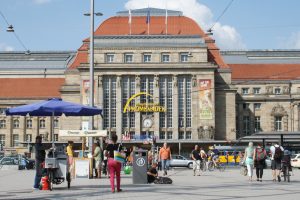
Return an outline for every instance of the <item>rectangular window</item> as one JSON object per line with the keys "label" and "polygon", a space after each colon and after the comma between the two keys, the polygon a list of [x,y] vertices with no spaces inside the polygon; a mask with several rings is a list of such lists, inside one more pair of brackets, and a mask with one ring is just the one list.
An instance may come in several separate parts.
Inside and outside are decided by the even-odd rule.
{"label": "rectangular window", "polygon": [[279,88],[275,88],[275,93],[274,91],[275,95],[280,95],[281,93],[281,89]]}
{"label": "rectangular window", "polygon": [[245,95],[249,94],[249,88],[242,88],[242,94]]}
{"label": "rectangular window", "polygon": [[113,63],[114,61],[114,54],[106,54],[106,62],[109,63]]}
{"label": "rectangular window", "polygon": [[59,128],[59,120],[58,119],[54,119],[54,128]]}
{"label": "rectangular window", "polygon": [[0,143],[2,146],[3,148],[5,145],[5,135],[1,134],[0,137]]}
{"label": "rectangular window", "polygon": [[163,140],[166,139],[165,132],[160,132],[159,135],[159,139]]}
{"label": "rectangular window", "polygon": [[245,110],[249,109],[249,103],[243,103],[243,109]]}
{"label": "rectangular window", "polygon": [[116,128],[116,83],[116,77],[111,77],[105,76],[103,79],[103,124],[105,129],[110,128]]}
{"label": "rectangular window", "polygon": [[5,129],[6,127],[6,120],[2,119],[1,121],[0,119],[0,129]]}
{"label": "rectangular window", "polygon": [[257,132],[261,131],[261,126],[260,123],[261,125],[260,120],[260,116],[255,116],[255,132]]}
{"label": "rectangular window", "polygon": [[41,129],[45,129],[46,125],[45,119],[41,119],[39,122],[39,128]]}
{"label": "rectangular window", "polygon": [[192,116],[191,109],[191,78],[189,77],[180,76],[179,78],[178,76],[178,113],[179,117],[178,119],[179,127],[186,127],[190,128],[191,126],[191,114]]}
{"label": "rectangular window", "polygon": [[54,141],[58,141],[58,134],[54,134]]}
{"label": "rectangular window", "polygon": [[143,62],[151,62],[151,54],[144,54],[143,57]]}
{"label": "rectangular window", "polygon": [[192,136],[191,131],[187,131],[186,134],[186,138],[187,140],[191,140],[192,138]]}
{"label": "rectangular window", "polygon": [[26,122],[26,127],[27,129],[31,129],[32,127],[32,119],[27,119]]}
{"label": "rectangular window", "polygon": [[168,140],[172,139],[173,132],[169,131],[167,133],[167,138]]}
{"label": "rectangular window", "polygon": [[[135,77],[133,76],[124,76],[126,77],[122,77],[122,110],[123,110],[128,100],[132,96],[135,94]],[[122,111],[122,124],[123,128],[134,128],[135,126],[135,112],[129,112],[123,113]],[[130,105],[128,106],[134,107],[135,105],[135,99],[133,99],[130,103]]]}
{"label": "rectangular window", "polygon": [[[143,104],[149,104],[154,103],[153,94],[154,96],[154,76],[143,76],[141,77],[140,92],[144,92],[151,95],[152,96],[146,95],[144,95],[140,96],[140,103]],[[144,115],[149,116],[153,116],[154,113],[152,112],[145,112]],[[140,118],[141,116],[140,121],[142,121],[142,116],[141,114]]]}
{"label": "rectangular window", "polygon": [[164,62],[170,62],[170,55],[168,54],[162,54],[162,62],[166,63]]}
{"label": "rectangular window", "polygon": [[180,62],[188,62],[188,53],[181,53],[180,56]]}
{"label": "rectangular window", "polygon": [[0,108],[0,115],[6,115],[6,113],[5,113],[7,108]]}
{"label": "rectangular window", "polygon": [[19,128],[20,124],[19,123],[19,119],[14,119],[13,122],[13,128],[15,129]]}
{"label": "rectangular window", "polygon": [[130,139],[135,139],[135,132],[131,132],[129,133],[130,135]]}
{"label": "rectangular window", "polygon": [[19,146],[19,135],[17,134],[13,134],[13,147],[15,147]]}
{"label": "rectangular window", "polygon": [[261,103],[254,103],[254,109],[256,110],[260,110],[261,108]]}
{"label": "rectangular window", "polygon": [[260,88],[253,88],[253,93],[256,94],[260,94]]}
{"label": "rectangular window", "polygon": [[132,63],[133,61],[133,54],[126,54],[125,53],[124,58],[125,63]]}
{"label": "rectangular window", "polygon": [[32,140],[32,134],[26,134],[25,138],[25,142],[31,142]]}
{"label": "rectangular window", "polygon": [[249,135],[250,131],[250,117],[248,116],[243,116],[243,132],[245,135]]}
{"label": "rectangular window", "polygon": [[275,119],[275,131],[282,131],[283,130],[282,127],[282,117],[280,116],[276,116]]}
{"label": "rectangular window", "polygon": [[179,140],[183,140],[185,138],[184,135],[185,137],[184,133],[185,132],[179,132],[178,138]]}
{"label": "rectangular window", "polygon": [[173,88],[172,77],[170,76],[162,76],[161,78],[160,76],[159,83],[160,87],[159,88],[159,93],[160,105],[164,106],[166,108],[166,112],[160,112],[160,128],[172,128],[172,120],[173,120],[172,116],[172,112],[173,108],[172,109],[173,103]]}

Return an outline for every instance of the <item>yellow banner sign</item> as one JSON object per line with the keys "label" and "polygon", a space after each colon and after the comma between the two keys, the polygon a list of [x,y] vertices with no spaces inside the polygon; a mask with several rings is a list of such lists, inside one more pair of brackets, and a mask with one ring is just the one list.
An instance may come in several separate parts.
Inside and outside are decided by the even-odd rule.
{"label": "yellow banner sign", "polygon": [[166,112],[166,108],[162,106],[161,106],[157,103],[146,103],[138,104],[134,106],[130,106],[130,102],[137,97],[144,95],[153,97],[153,96],[145,92],[141,92],[139,93],[134,95],[130,98],[129,98],[124,107],[123,113],[130,112]]}

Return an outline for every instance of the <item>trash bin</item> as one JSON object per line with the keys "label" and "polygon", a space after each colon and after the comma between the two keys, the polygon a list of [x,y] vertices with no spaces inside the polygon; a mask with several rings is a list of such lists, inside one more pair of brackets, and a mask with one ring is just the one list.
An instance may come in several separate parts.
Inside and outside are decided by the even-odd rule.
{"label": "trash bin", "polygon": [[148,151],[146,150],[136,150],[134,151],[133,152],[133,172],[132,170],[133,176],[133,184],[147,184],[147,175],[148,157]]}

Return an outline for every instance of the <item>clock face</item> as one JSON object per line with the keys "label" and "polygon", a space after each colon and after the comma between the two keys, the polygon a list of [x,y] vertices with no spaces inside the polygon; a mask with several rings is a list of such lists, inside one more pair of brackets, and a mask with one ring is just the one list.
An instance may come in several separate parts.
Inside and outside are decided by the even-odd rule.
{"label": "clock face", "polygon": [[145,119],[144,119],[143,123],[144,127],[149,128],[153,125],[153,123],[152,119],[148,118],[147,118]]}

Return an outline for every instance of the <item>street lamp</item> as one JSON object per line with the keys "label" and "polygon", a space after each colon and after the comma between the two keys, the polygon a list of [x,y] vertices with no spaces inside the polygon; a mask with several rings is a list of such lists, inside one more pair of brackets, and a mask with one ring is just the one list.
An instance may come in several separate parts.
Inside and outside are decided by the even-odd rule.
{"label": "street lamp", "polygon": [[[89,79],[90,77],[89,84],[89,90],[90,88],[89,97],[89,106],[94,107],[94,15],[98,16],[102,16],[104,14],[100,13],[95,13],[94,10],[94,0],[91,0],[91,8],[90,13],[86,14],[83,15],[88,16],[90,16],[90,63],[89,72],[90,70]],[[94,121],[94,117],[92,115],[89,119],[89,129],[92,130],[93,130]],[[92,153],[93,138],[91,137],[89,137],[89,152]]]}

